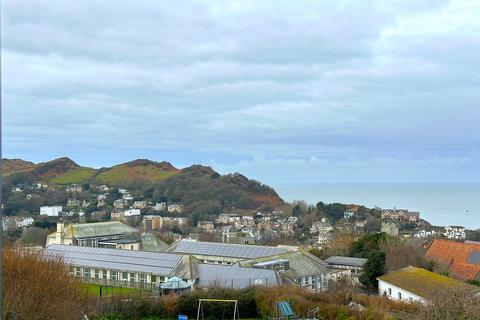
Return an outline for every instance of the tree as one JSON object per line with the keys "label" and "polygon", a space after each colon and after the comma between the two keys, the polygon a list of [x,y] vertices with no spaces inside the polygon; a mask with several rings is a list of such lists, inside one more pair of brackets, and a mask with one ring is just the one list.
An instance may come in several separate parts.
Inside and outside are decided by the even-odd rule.
{"label": "tree", "polygon": [[363,272],[359,279],[362,284],[370,290],[374,290],[378,284],[376,278],[384,274],[385,270],[386,254],[382,250],[377,252],[372,252],[369,256],[367,261],[365,264]]}
{"label": "tree", "polygon": [[296,204],[292,209],[292,216],[298,217],[298,215],[299,217],[301,213],[301,209],[300,205]]}

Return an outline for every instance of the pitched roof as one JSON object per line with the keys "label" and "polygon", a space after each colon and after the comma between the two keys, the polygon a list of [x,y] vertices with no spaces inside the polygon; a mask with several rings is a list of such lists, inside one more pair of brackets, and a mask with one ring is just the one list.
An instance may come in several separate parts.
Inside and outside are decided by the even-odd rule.
{"label": "pitched roof", "polygon": [[239,266],[246,267],[258,266],[261,263],[270,262],[273,260],[288,260],[289,264],[288,270],[280,271],[281,274],[286,276],[291,279],[296,279],[301,277],[325,274],[331,271],[326,262],[307,252],[302,250],[303,251],[292,251],[271,257],[267,257],[241,261]]}
{"label": "pitched roof", "polygon": [[282,248],[265,246],[230,244],[224,243],[203,242],[191,240],[183,239],[171,247],[169,251],[176,253],[199,255],[218,256],[244,259],[255,258],[277,255],[278,254],[284,253],[288,250]]}
{"label": "pitched roof", "polygon": [[197,267],[198,271],[199,281],[198,286],[213,286],[217,285],[222,287],[240,289],[256,284],[261,285],[278,285],[279,283],[276,272],[272,270],[258,269],[257,268],[241,267],[237,264],[229,266],[199,263]]}
{"label": "pitched roof", "polygon": [[456,277],[463,280],[470,280],[474,279],[480,275],[480,264],[471,262],[475,260],[469,260],[473,253],[480,252],[480,243],[462,242],[458,242],[440,239],[435,239],[429,247],[425,254],[425,258],[431,259],[444,266]]}
{"label": "pitched roof", "polygon": [[178,270],[184,258],[182,255],[128,250],[88,247],[74,246],[53,244],[44,249],[44,255],[48,257],[60,257],[64,260],[66,264],[83,267],[103,269],[111,269],[129,272],[139,272],[150,273],[158,275],[167,276],[174,274],[178,275]]}
{"label": "pitched roof", "polygon": [[377,278],[379,280],[387,282],[395,286],[403,289],[428,300],[436,295],[442,289],[446,286],[452,286],[458,288],[470,288],[473,290],[477,289],[477,288],[455,279],[431,272],[424,269],[411,266],[409,266],[384,275]]}
{"label": "pitched roof", "polygon": [[110,222],[87,223],[81,224],[71,224],[65,228],[67,234],[71,235],[77,238],[83,238],[123,234],[137,233],[137,230],[129,226],[118,221],[114,221]]}
{"label": "pitched roof", "polygon": [[365,258],[345,257],[346,256],[332,256],[324,260],[326,262],[333,265],[342,265],[359,267],[363,267],[367,261],[367,259]]}

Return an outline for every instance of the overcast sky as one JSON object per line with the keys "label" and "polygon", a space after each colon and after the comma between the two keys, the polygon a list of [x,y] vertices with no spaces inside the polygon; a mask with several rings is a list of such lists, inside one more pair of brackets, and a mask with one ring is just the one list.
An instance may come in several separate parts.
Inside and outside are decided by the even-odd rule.
{"label": "overcast sky", "polygon": [[2,13],[3,149],[4,157],[25,159],[37,162],[67,155],[81,165],[101,167],[139,158],[170,161],[179,168],[196,163],[206,164],[223,173],[237,171],[266,183],[343,182],[478,182],[480,178],[480,7],[477,1],[277,1],[40,1],[3,1]]}

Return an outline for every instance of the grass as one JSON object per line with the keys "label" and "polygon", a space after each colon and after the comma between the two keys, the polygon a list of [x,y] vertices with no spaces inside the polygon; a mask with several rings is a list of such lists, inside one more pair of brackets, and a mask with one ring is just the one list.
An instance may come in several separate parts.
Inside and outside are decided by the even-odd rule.
{"label": "grass", "polygon": [[[134,288],[123,287],[119,287],[103,286],[102,291],[103,291],[103,295],[126,295],[138,294],[142,293],[142,290]],[[82,284],[82,286],[86,289],[88,293],[94,296],[100,296],[100,288],[101,286],[97,284]],[[107,290],[106,294],[105,294],[105,290]]]}
{"label": "grass", "polygon": [[65,173],[54,178],[49,181],[51,183],[68,185],[66,184],[80,184],[88,181],[96,174],[96,170],[91,168],[87,168],[79,167],[81,168],[71,169]]}
{"label": "grass", "polygon": [[121,165],[117,165],[106,171],[99,174],[96,178],[96,180],[102,183],[107,184],[119,184],[136,179],[140,179],[145,180],[151,182],[155,182],[163,180],[177,174],[177,171],[162,170],[152,165],[133,166]]}

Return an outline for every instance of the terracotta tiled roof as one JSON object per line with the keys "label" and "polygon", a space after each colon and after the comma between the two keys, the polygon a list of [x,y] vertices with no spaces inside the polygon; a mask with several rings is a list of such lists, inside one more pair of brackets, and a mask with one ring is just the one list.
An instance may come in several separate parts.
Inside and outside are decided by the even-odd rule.
{"label": "terracotta tiled roof", "polygon": [[448,271],[452,273],[452,275],[460,279],[465,280],[474,279],[478,276],[480,277],[480,264],[467,263],[469,258],[474,252],[480,252],[480,243],[472,243],[449,241],[450,240],[435,239],[425,254],[425,258],[433,260],[442,265],[448,267]]}

